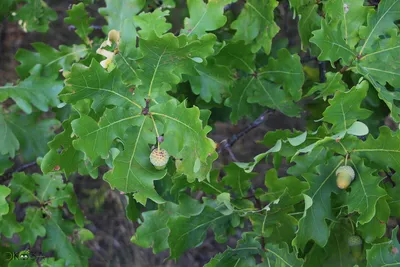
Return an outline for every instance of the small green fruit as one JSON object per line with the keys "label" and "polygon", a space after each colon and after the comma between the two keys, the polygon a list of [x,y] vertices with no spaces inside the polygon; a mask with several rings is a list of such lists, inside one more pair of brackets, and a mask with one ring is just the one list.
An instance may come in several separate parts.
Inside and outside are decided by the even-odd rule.
{"label": "small green fruit", "polygon": [[356,235],[353,235],[348,238],[348,245],[352,254],[353,258],[357,260],[361,258],[362,254],[362,246],[363,242],[361,238],[360,237]]}
{"label": "small green fruit", "polygon": [[348,238],[348,243],[349,247],[353,247],[362,245],[363,241],[362,240],[359,236],[355,235],[353,235]]}
{"label": "small green fruit", "polygon": [[167,151],[164,149],[159,149],[157,148],[153,150],[150,155],[150,161],[154,167],[158,170],[161,170],[165,168],[167,164],[169,159],[169,155]]}
{"label": "small green fruit", "polygon": [[354,170],[349,166],[341,166],[336,170],[336,174],[337,178],[336,180],[337,186],[341,189],[346,189],[351,183],[354,180],[355,174]]}

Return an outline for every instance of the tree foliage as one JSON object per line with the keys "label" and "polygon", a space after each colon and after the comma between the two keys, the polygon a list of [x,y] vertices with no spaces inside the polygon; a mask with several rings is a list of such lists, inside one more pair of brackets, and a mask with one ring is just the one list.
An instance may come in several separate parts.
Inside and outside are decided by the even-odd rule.
{"label": "tree foliage", "polygon": [[[88,229],[69,177],[75,173],[99,177],[98,167],[104,166],[107,172],[101,177],[114,189],[123,192],[129,200],[127,218],[140,224],[130,241],[156,253],[169,250],[169,259],[177,259],[186,251],[202,244],[208,232],[212,232],[217,242],[223,243],[240,231],[236,247],[230,247],[210,260],[208,267],[239,266],[393,266],[400,262],[396,227],[391,238],[385,235],[389,218],[399,216],[400,123],[400,41],[399,36],[400,0],[382,0],[375,9],[362,0],[338,1],[309,1],[289,0],[290,9],[298,19],[299,46],[279,41],[281,13],[286,3],[273,0],[247,1],[187,0],[186,11],[178,29],[171,17],[174,1],[161,1],[158,7],[151,7],[143,0],[106,1],[99,12],[108,22],[103,28],[105,38],[93,38],[92,19],[86,9],[88,0],[71,6],[64,21],[73,26],[82,43],[55,49],[43,43],[31,44],[35,51],[21,49],[17,52],[19,83],[0,86],[0,99],[4,104],[0,110],[0,172],[11,180],[0,187],[0,233],[9,240],[16,234],[22,245],[34,246],[40,239],[43,252],[51,252],[54,257],[42,260],[42,266],[87,266],[91,253],[84,243],[94,237]],[[244,118],[254,119],[266,110],[273,110],[287,117],[303,117],[306,128],[269,131],[259,143],[266,149],[249,162],[232,162],[225,166],[215,164],[224,143],[217,144],[210,136],[215,120],[236,122]],[[42,0],[25,1],[17,0],[0,3],[0,15],[19,22],[26,31],[46,31],[55,14]],[[341,190],[336,183],[339,166],[351,166],[356,176],[347,188]],[[43,174],[11,173],[14,162],[30,162],[37,160]],[[165,168],[154,168],[149,159],[152,149],[168,150],[169,161]],[[326,67],[317,80],[311,75],[319,70],[303,58],[305,53]],[[266,162],[272,167],[265,173],[256,173],[257,165]],[[396,130],[384,125],[388,117],[395,123]],[[23,218],[15,218],[15,208],[24,210]],[[67,110],[64,116],[53,115],[61,109]],[[258,187],[254,181],[261,177],[264,182]],[[355,239],[361,239],[361,244],[352,244]],[[200,191],[202,199],[193,197]]]}

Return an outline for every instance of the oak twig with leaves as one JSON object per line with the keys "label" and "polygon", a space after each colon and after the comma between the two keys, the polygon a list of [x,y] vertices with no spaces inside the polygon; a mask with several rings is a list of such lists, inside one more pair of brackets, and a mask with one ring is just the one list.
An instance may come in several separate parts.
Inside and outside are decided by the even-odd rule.
{"label": "oak twig with leaves", "polygon": [[[129,200],[129,219],[139,224],[130,241],[156,253],[169,250],[169,259],[178,259],[186,250],[201,246],[210,230],[218,243],[226,243],[229,237],[240,234],[236,247],[228,247],[209,261],[206,267],[241,266],[400,266],[398,228],[388,230],[388,221],[400,217],[400,132],[384,125],[385,118],[390,117],[398,127],[400,120],[400,39],[399,34],[400,0],[382,0],[375,8],[362,0],[338,1],[307,1],[289,0],[289,5],[275,0],[221,1],[188,0],[179,23],[170,14],[177,4],[173,0],[157,1],[158,7],[143,0],[106,1],[106,6],[98,10],[108,23],[103,28],[104,38],[93,38],[93,20],[86,11],[87,0],[72,6],[65,20],[82,40],[81,44],[54,48],[42,43],[33,43],[34,52],[22,49],[17,52],[19,83],[0,86],[0,101],[6,101],[0,112],[0,174],[10,169],[17,159],[25,163],[37,160],[43,174],[14,173],[9,184],[0,186],[0,233],[10,240],[16,233],[20,238],[20,245],[33,245],[40,239],[43,252],[53,251],[54,258],[41,261],[42,266],[87,266],[91,253],[84,243],[93,238],[82,213],[69,177],[75,173],[98,178],[100,166],[107,166],[103,179],[114,189],[123,192]],[[271,110],[289,117],[303,117],[305,129],[282,129],[268,132],[260,142],[267,150],[248,162],[238,162],[231,149],[237,140],[265,121]],[[0,15],[19,22],[25,31],[46,31],[54,13],[42,0],[26,1],[7,0],[1,9]],[[235,124],[244,117],[254,121],[239,134],[216,145],[210,136],[215,120],[230,121]],[[294,36],[279,35],[283,11],[298,19],[299,43],[281,41]],[[218,153],[224,149],[231,154],[232,163],[216,168]],[[25,217],[17,220],[14,214],[15,206],[25,209]],[[67,110],[65,116],[41,116],[42,112],[55,113],[61,109]],[[266,173],[254,172],[261,163],[269,163]],[[27,12],[31,5],[41,6],[37,15]],[[318,62],[301,59],[303,52]],[[262,186],[254,181],[264,176]]]}

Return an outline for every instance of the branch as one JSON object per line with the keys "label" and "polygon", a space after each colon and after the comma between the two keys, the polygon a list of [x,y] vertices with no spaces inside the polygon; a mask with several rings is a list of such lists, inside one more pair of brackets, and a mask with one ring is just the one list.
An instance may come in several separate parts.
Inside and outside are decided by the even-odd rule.
{"label": "branch", "polygon": [[0,183],[2,184],[7,181],[11,179],[12,175],[17,172],[20,172],[26,169],[35,165],[36,165],[36,162],[31,162],[19,166],[13,169],[8,169],[10,170],[3,174],[5,175],[0,176]]}
{"label": "branch", "polygon": [[[102,28],[102,26],[98,25],[91,25],[90,28],[93,28],[95,30],[101,30]],[[72,25],[68,25],[68,30],[72,31],[77,29],[76,28],[76,27]]]}
{"label": "branch", "polygon": [[326,62],[322,61],[320,61],[318,62],[319,70],[319,75],[320,83],[324,83],[326,80]]}
{"label": "branch", "polygon": [[273,110],[268,110],[264,111],[260,116],[245,128],[239,132],[240,133],[234,135],[229,139],[225,139],[220,142],[217,152],[220,153],[225,149],[230,155],[233,161],[237,161],[237,160],[232,151],[231,148],[239,139],[255,128],[262,124]]}

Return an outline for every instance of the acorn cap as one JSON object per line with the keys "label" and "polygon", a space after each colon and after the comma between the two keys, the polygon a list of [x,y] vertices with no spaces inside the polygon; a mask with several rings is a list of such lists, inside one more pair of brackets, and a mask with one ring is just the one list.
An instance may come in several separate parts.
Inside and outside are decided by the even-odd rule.
{"label": "acorn cap", "polygon": [[363,242],[361,238],[360,237],[356,235],[353,235],[348,238],[348,245],[351,247],[355,246],[359,246],[362,245]]}
{"label": "acorn cap", "polygon": [[337,178],[336,180],[337,186],[341,189],[346,189],[351,183],[354,180],[355,174],[354,170],[349,166],[340,166],[336,171]]}
{"label": "acorn cap", "polygon": [[164,169],[167,164],[169,159],[169,155],[167,151],[164,149],[159,149],[157,148],[153,150],[150,155],[150,161],[155,168],[159,170]]}
{"label": "acorn cap", "polygon": [[352,181],[353,179],[354,181],[355,173],[352,167],[348,166],[340,166],[336,171],[336,175],[337,177],[340,173],[344,173],[350,176]]}

